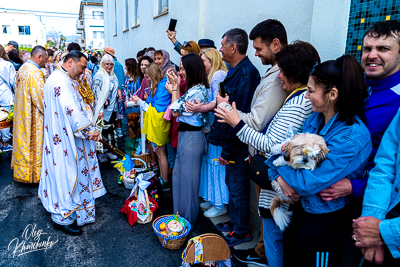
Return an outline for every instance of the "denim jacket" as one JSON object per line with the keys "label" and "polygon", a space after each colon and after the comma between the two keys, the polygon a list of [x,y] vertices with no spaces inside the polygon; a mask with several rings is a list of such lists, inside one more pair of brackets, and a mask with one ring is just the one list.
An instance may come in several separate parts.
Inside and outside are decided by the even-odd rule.
{"label": "denim jacket", "polygon": [[385,219],[387,213],[400,202],[400,147],[399,143],[400,139],[400,110],[399,110],[384,135],[374,160],[376,165],[370,172],[367,187],[365,191],[362,212],[362,217],[368,216],[372,216],[378,219],[382,220],[379,225],[379,229],[382,237],[385,243],[388,247],[394,258],[400,258],[400,217],[391,219]]}
{"label": "denim jacket", "polygon": [[[229,95],[229,102],[231,103],[235,102],[237,109],[244,113],[250,113],[251,102],[256,88],[260,82],[261,78],[258,71],[246,56],[243,60],[242,60],[232,69],[228,73],[224,81],[226,93]],[[237,151],[238,147],[242,147],[247,150],[247,146],[240,145],[241,142],[234,133],[230,134],[232,127],[224,123],[220,123],[216,120],[214,120],[208,139],[211,144],[222,147],[223,149],[221,155],[225,160],[229,160]]]}
{"label": "denim jacket", "polygon": [[303,127],[303,133],[308,133],[317,134],[323,137],[327,146],[330,150],[321,165],[312,171],[305,169],[294,169],[290,166],[274,167],[270,168],[269,174],[271,181],[275,180],[279,175],[299,194],[304,197],[301,199],[303,208],[310,213],[318,214],[329,213],[343,208],[350,200],[350,196],[340,198],[327,202],[322,200],[318,193],[322,190],[332,185],[342,179],[347,178],[351,180],[361,176],[365,170],[368,159],[372,149],[370,134],[367,128],[356,115],[354,125],[348,125],[338,117],[339,112],[329,120],[327,124],[323,126],[325,117],[320,113],[313,113],[306,121]]}

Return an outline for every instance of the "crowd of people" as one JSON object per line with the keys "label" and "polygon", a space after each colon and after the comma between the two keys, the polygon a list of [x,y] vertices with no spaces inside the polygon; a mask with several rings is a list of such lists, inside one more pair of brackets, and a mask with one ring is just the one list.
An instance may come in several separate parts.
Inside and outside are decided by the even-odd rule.
{"label": "crowd of people", "polygon": [[[120,138],[131,155],[139,148],[138,136],[132,136],[127,132],[129,114],[144,112],[142,133],[146,136],[146,147],[151,156],[148,168],[157,171],[163,191],[173,190],[173,210],[195,225],[201,209],[206,217],[216,217],[229,213],[230,220],[216,225],[217,231],[228,232],[226,242],[231,247],[253,240],[250,230],[250,168],[258,164],[262,183],[255,180],[262,226],[260,238],[255,248],[244,250],[234,250],[234,255],[239,261],[265,266],[383,266],[398,266],[400,256],[400,175],[398,171],[400,109],[400,21],[377,22],[364,34],[361,64],[351,54],[323,62],[313,44],[299,40],[289,44],[284,24],[276,20],[268,19],[257,24],[248,35],[243,29],[235,28],[223,33],[219,52],[211,39],[180,42],[176,39],[176,31],[166,31],[175,51],[181,55],[180,62],[173,63],[167,50],[150,47],[137,52],[136,58],[124,59],[125,71],[113,48],[107,46],[102,54],[92,51],[82,51],[77,43],[69,44],[66,52],[36,46],[29,54],[18,50],[18,44],[12,40],[6,47],[0,46],[0,106],[14,111],[13,142],[11,147],[9,128],[0,130],[2,151],[12,150],[12,167],[15,181],[39,184],[39,196],[45,209],[50,213],[55,227],[73,235],[82,234],[81,226],[95,221],[95,199],[106,193],[101,177],[99,162],[118,158],[111,151],[99,150],[95,143],[102,139],[110,143]],[[289,132],[315,134],[323,137],[329,150],[324,160],[313,170],[274,165],[274,147],[284,145]],[[291,215],[291,222],[286,229],[279,228],[271,213],[271,200],[276,194],[270,185],[276,182],[287,198],[302,200],[286,206]],[[247,56],[249,38],[262,64],[271,66],[262,76]],[[110,124],[99,133],[95,126]]]}

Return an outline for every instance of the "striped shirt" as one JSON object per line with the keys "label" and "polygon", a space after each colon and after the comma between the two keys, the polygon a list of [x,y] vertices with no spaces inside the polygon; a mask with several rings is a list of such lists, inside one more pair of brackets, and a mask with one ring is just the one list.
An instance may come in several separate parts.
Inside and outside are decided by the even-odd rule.
{"label": "striped shirt", "polygon": [[[283,107],[276,113],[268,127],[265,135],[257,131],[245,124],[236,134],[241,141],[254,147],[259,151],[264,153],[267,160],[271,155],[271,148],[275,145],[284,142],[287,137],[287,132],[290,126],[292,126],[293,132],[296,133],[301,132],[305,121],[312,113],[312,106],[310,100],[305,98],[306,91],[291,99],[283,105]],[[274,191],[262,189],[260,194],[259,203],[259,208],[269,209],[271,204],[272,198],[277,195]],[[282,205],[282,208],[287,209],[289,205]]]}

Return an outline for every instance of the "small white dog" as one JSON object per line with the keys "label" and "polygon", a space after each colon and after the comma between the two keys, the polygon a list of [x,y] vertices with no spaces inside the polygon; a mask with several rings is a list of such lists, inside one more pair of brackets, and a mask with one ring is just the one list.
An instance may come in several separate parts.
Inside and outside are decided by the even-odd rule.
{"label": "small white dog", "polygon": [[[272,154],[281,154],[281,156],[272,163],[276,166],[288,165],[296,169],[306,169],[313,170],[325,159],[327,154],[329,151],[323,138],[319,135],[306,133],[295,134],[291,139],[286,140],[283,144],[276,145],[271,150]],[[282,206],[283,203],[290,204],[297,202],[301,198],[294,199],[290,199],[284,195],[279,185],[275,180],[271,184],[277,195],[272,199],[270,209],[272,215],[279,228],[283,231],[289,224],[292,213]],[[288,208],[288,205],[284,206]]]}

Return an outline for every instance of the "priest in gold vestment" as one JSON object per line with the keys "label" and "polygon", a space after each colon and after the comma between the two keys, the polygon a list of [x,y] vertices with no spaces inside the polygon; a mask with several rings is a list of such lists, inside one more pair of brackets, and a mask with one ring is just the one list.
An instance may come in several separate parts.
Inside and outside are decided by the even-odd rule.
{"label": "priest in gold vestment", "polygon": [[28,183],[39,183],[42,165],[43,135],[44,128],[43,123],[43,90],[45,83],[45,78],[40,68],[45,67],[48,56],[46,49],[41,46],[35,46],[32,50],[30,59],[19,69],[16,80],[15,90],[14,111],[13,134],[13,144],[11,168],[14,172],[13,179],[19,182]]}

